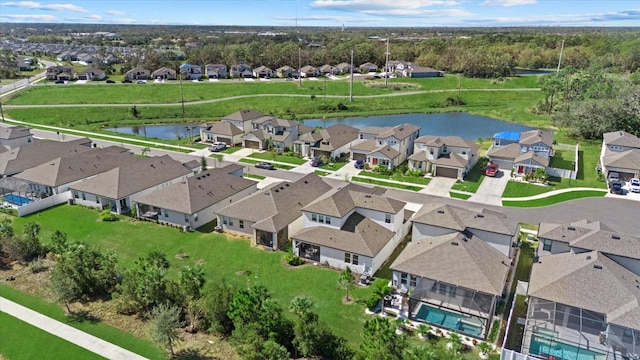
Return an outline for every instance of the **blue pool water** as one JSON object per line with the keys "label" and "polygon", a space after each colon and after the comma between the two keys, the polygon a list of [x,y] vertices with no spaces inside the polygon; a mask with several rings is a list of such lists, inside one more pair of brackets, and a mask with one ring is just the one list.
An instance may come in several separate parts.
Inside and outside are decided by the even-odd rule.
{"label": "blue pool water", "polygon": [[530,354],[552,356],[556,360],[601,360],[605,359],[605,355],[590,350],[584,349],[554,340],[551,340],[536,336],[532,336],[529,350]]}
{"label": "blue pool water", "polygon": [[4,196],[5,200],[6,201],[12,204],[20,206],[29,203],[33,202],[33,200],[17,195],[13,194],[9,194]]}
{"label": "blue pool water", "polygon": [[441,327],[459,332],[468,335],[476,337],[482,337],[482,325],[476,320],[471,317],[422,304],[416,315],[416,318],[426,321],[428,323]]}

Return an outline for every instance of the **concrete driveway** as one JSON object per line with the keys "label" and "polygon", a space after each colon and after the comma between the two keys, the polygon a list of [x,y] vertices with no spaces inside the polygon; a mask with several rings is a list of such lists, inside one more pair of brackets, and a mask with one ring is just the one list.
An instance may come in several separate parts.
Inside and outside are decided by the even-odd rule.
{"label": "concrete driveway", "polygon": [[480,203],[488,205],[501,206],[502,204],[502,195],[510,178],[506,175],[504,171],[500,171],[495,177],[485,177],[483,181],[475,194],[470,197],[467,201]]}
{"label": "concrete driveway", "polygon": [[450,178],[444,177],[433,177],[427,186],[423,189],[418,192],[422,193],[427,194],[435,196],[446,197],[450,197],[449,192],[452,186],[456,183],[457,179]]}

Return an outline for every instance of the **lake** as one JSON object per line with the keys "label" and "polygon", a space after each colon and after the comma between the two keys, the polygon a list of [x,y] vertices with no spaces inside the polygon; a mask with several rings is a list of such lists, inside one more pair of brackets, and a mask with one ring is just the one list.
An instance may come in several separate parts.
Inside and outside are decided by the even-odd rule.
{"label": "lake", "polygon": [[[462,113],[436,113],[434,114],[409,114],[362,117],[315,119],[305,120],[304,125],[326,127],[336,124],[344,124],[359,128],[370,126],[393,126],[405,123],[411,123],[421,127],[420,135],[458,136],[472,140],[491,137],[497,132],[506,131],[520,132],[534,129],[521,124],[497,120],[492,118]],[[182,137],[189,136],[186,127],[195,128],[191,131],[193,136],[199,135],[198,124],[167,124],[163,125],[150,125],[134,127],[127,127],[111,128],[107,130],[125,134],[144,136],[146,131],[146,136],[151,138],[166,139],[176,139],[178,134]]]}

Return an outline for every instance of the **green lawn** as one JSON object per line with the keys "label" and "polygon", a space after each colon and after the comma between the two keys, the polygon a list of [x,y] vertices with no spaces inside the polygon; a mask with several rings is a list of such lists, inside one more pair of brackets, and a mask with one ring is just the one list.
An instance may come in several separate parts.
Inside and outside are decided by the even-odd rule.
{"label": "green lawn", "polygon": [[[514,181],[509,181],[503,193],[502,197],[508,198],[525,197],[536,195],[544,193],[562,188],[557,186],[549,185],[545,185],[531,184],[526,182]],[[554,182],[550,182],[551,185]]]}
{"label": "green lawn", "polygon": [[[128,333],[99,322],[83,321],[78,321],[66,316],[59,305],[48,303],[38,298],[26,294],[5,285],[0,285],[0,296],[4,297],[21,305],[29,308],[57,320],[124,348],[151,359],[165,359],[164,353],[148,340],[138,338]],[[35,341],[26,337],[22,340],[27,343],[32,347]],[[0,353],[4,354],[2,347],[3,341],[0,341]],[[0,332],[7,327],[3,326],[0,326]],[[71,359],[72,357],[51,357],[54,358],[67,358]],[[85,229],[86,233],[91,233]],[[1,335],[0,339],[5,339]]]}
{"label": "green lawn", "polygon": [[325,176],[331,174],[331,173],[326,171],[320,170],[314,170],[314,173],[320,176]]}
{"label": "green lawn", "polygon": [[354,181],[371,184],[402,189],[407,190],[415,191],[419,191],[423,188],[421,187],[394,183],[367,178],[359,177],[355,176],[350,179]]}
{"label": "green lawn", "polygon": [[575,191],[557,194],[545,198],[525,201],[502,201],[503,206],[516,207],[540,207],[547,206],[555,204],[562,202],[574,200],[582,198],[593,197],[603,197],[608,192],[605,190],[602,191],[598,190],[586,190],[582,191]]}
{"label": "green lawn", "polygon": [[414,176],[406,176],[402,174],[397,172],[390,176],[388,175],[384,175],[369,171],[361,170],[358,175],[363,176],[371,177],[379,179],[389,180],[393,180],[403,182],[412,183],[422,185],[428,185],[431,180],[430,178],[426,178],[421,176],[420,177]]}
{"label": "green lawn", "polygon": [[104,358],[87,350],[15,318],[0,311],[0,354],[7,359],[15,360],[48,359],[102,359]]}
{"label": "green lawn", "polygon": [[322,169],[337,171],[338,170],[345,166],[348,162],[349,161],[333,161],[335,162],[330,162],[326,164],[323,164],[319,167]]}
{"label": "green lawn", "polygon": [[299,165],[306,163],[306,160],[298,157],[280,154],[273,152],[269,152],[259,153],[255,152],[248,156],[249,158],[260,159],[260,160],[273,161],[281,162],[290,164]]}
{"label": "green lawn", "polygon": [[[239,162],[243,163],[252,164],[256,164],[262,161],[262,160],[253,159],[251,158],[246,157],[239,160]],[[294,166],[290,166],[277,163],[272,163],[275,168],[283,169],[286,170],[290,170],[294,168]]]}
{"label": "green lawn", "polygon": [[256,179],[261,180],[265,179],[266,177],[261,175],[249,173],[244,173],[243,175],[244,177]]}
{"label": "green lawn", "polygon": [[223,152],[221,153],[231,154],[236,152],[242,149],[242,147],[232,146],[233,147],[228,147],[220,152]]}
{"label": "green lawn", "polygon": [[[351,346],[355,347],[360,341],[360,333],[366,318],[363,305],[356,303],[348,305],[341,304],[345,292],[337,289],[338,272],[317,266],[307,265],[294,268],[282,266],[283,252],[269,252],[250,246],[248,240],[227,239],[223,234],[201,232],[183,233],[175,229],[158,225],[154,223],[122,221],[114,223],[97,222],[99,215],[97,211],[75,206],[62,205],[30,216],[15,219],[15,228],[21,232],[24,222],[35,221],[42,225],[42,238],[48,240],[55,229],[68,233],[70,239],[83,240],[96,245],[105,250],[113,250],[117,252],[120,264],[130,266],[137,257],[146,255],[153,250],[164,251],[172,266],[168,275],[175,277],[180,267],[193,264],[200,259],[204,261],[203,266],[208,279],[212,281],[223,278],[230,284],[236,287],[243,287],[250,283],[264,284],[276,300],[287,310],[290,301],[297,295],[305,295],[316,304],[315,309],[322,320],[328,323],[336,334],[346,338]],[[357,287],[352,293],[357,302],[370,296],[370,288]],[[175,258],[177,253],[185,253],[189,256],[185,259]],[[241,270],[245,275],[237,275]]]}
{"label": "green lawn", "polygon": [[483,168],[482,161],[478,161],[472,169],[466,176],[465,180],[462,182],[456,182],[452,187],[453,190],[466,191],[466,192],[475,193],[481,184],[485,177]]}
{"label": "green lawn", "polygon": [[465,200],[469,199],[471,196],[472,195],[458,193],[456,192],[451,192],[450,190],[449,194],[451,198],[455,198]]}
{"label": "green lawn", "polygon": [[549,167],[552,167],[562,169],[573,170],[575,162],[575,151],[560,149],[556,149],[554,155],[551,159]]}

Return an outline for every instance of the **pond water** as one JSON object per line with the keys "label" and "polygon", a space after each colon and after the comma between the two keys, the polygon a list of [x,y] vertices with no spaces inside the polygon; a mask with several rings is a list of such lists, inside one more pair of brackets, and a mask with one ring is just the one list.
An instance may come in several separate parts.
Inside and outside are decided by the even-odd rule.
{"label": "pond water", "polygon": [[[405,123],[411,123],[421,127],[420,135],[458,136],[472,140],[491,137],[497,132],[508,131],[520,132],[534,129],[525,125],[497,120],[492,118],[462,113],[437,113],[435,114],[410,114],[362,117],[317,119],[304,120],[304,125],[326,127],[336,124],[344,124],[359,128],[370,126],[393,126]],[[162,125],[149,125],[143,126],[110,128],[106,130],[126,134],[144,136],[161,139],[176,139],[178,134],[182,137],[190,136],[187,127],[191,128],[191,135],[196,137],[199,133],[198,124],[166,124]]]}

